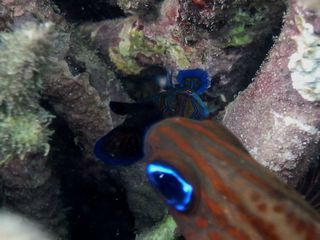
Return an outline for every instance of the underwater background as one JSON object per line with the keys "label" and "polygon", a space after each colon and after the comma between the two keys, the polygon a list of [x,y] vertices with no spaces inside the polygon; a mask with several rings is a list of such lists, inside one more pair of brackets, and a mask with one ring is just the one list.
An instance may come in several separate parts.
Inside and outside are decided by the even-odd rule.
{"label": "underwater background", "polygon": [[320,239],[320,156],[320,2],[316,0],[58,0],[0,0],[0,240],[48,239],[75,240],[134,240],[279,239]]}

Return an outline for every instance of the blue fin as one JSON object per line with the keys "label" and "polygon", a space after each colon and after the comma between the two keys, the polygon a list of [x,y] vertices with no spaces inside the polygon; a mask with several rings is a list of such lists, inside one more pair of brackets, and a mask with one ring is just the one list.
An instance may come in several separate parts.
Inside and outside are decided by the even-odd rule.
{"label": "blue fin", "polygon": [[209,75],[207,71],[198,68],[194,69],[180,70],[177,76],[177,80],[179,84],[183,89],[188,90],[189,90],[198,94],[201,94],[209,88],[211,83]]}
{"label": "blue fin", "polygon": [[112,130],[107,134],[98,140],[95,145],[94,150],[95,155],[106,164],[115,165],[129,165],[143,158],[143,142],[144,130],[140,128],[134,127],[125,127],[121,125]]}

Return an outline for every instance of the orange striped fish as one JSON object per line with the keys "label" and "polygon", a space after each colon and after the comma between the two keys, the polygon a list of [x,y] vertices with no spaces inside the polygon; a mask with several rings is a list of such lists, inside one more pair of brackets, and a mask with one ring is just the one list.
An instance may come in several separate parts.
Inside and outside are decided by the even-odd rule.
{"label": "orange striped fish", "polygon": [[145,139],[145,158],[148,162],[146,172],[151,185],[156,188],[170,207],[170,210],[182,233],[187,240],[222,240],[226,239],[247,240],[294,240],[298,239],[313,240],[320,240],[320,218],[317,212],[294,190],[290,189],[270,172],[256,162],[248,153],[237,139],[225,128],[212,120],[198,121],[182,118],[171,118],[158,123],[149,130]]}

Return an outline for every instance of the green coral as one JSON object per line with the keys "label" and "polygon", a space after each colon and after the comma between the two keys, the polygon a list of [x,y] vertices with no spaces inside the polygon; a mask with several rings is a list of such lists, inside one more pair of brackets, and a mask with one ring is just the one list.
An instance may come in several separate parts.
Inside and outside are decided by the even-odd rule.
{"label": "green coral", "polygon": [[161,58],[165,55],[177,64],[181,68],[187,68],[190,64],[188,59],[183,48],[177,44],[169,41],[162,37],[158,36],[153,39],[150,39],[145,36],[143,31],[133,27],[131,21],[128,21],[123,27],[119,35],[122,40],[116,47],[109,49],[109,54],[112,61],[116,66],[121,71],[126,74],[139,74],[143,67],[135,60],[139,54],[147,58],[154,59]]}
{"label": "green coral", "polygon": [[136,240],[171,240],[175,239],[174,234],[175,236],[175,231],[177,226],[174,220],[171,216],[167,215],[162,221],[152,228],[147,230],[136,237]]}
{"label": "green coral", "polygon": [[243,10],[238,10],[235,15],[231,20],[231,26],[232,26],[229,30],[227,34],[227,41],[226,46],[232,46],[236,47],[243,46],[250,44],[254,39],[255,35],[255,31],[254,30],[255,26],[259,26],[262,22],[264,18],[264,11],[262,7],[256,7],[257,11],[254,15],[249,12],[249,7],[247,11]]}
{"label": "green coral", "polygon": [[0,163],[4,163],[13,157],[18,156],[23,159],[26,154],[32,152],[41,152],[46,154],[49,150],[48,139],[51,133],[47,128],[52,116],[45,111],[39,104],[40,92],[42,84],[41,72],[47,63],[48,58],[47,54],[52,33],[52,24],[47,23],[40,25],[29,23],[12,33],[1,33],[0,36]]}

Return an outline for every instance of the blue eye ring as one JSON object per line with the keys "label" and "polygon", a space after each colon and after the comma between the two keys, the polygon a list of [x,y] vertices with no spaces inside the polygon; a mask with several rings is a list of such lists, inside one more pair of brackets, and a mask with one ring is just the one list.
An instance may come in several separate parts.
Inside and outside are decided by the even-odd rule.
{"label": "blue eye ring", "polygon": [[[167,204],[173,207],[180,212],[185,212],[189,210],[191,205],[194,193],[194,189],[192,185],[182,176],[178,170],[171,166],[161,162],[152,162],[147,165],[146,169],[146,173],[149,181],[152,186],[158,190],[163,195],[165,199]],[[168,184],[167,189],[165,189],[163,184]]]}

